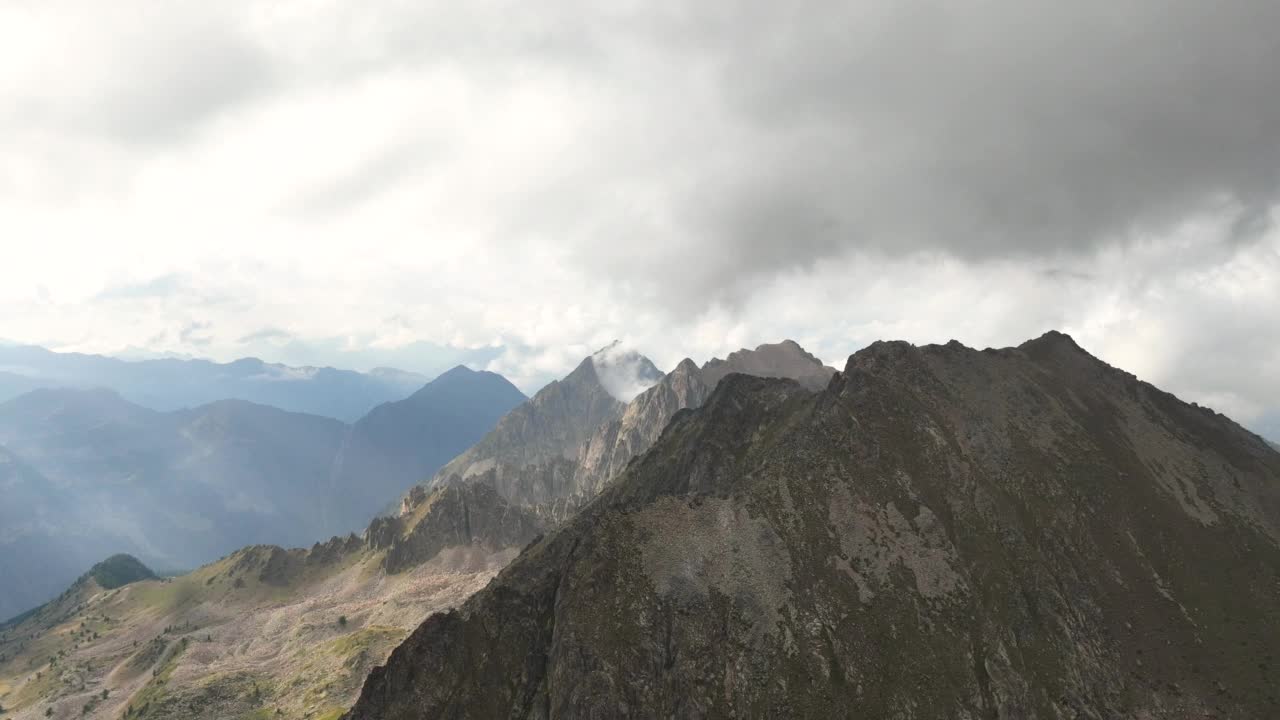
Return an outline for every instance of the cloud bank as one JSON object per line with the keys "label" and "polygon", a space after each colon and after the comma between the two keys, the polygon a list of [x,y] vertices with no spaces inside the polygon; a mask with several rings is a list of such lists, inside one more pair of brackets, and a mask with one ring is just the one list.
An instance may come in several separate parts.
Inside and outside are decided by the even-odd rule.
{"label": "cloud bank", "polygon": [[249,353],[293,363],[353,365],[419,356],[399,348],[434,348],[500,370],[530,391],[617,336],[666,367],[791,335],[832,364],[876,337],[1009,345],[1055,326],[1073,333],[1087,349],[1162,386],[1262,427],[1280,412],[1280,237],[1274,224],[1280,167],[1280,5],[1262,0],[1033,3],[993,0],[974,3],[553,2],[408,3],[380,0],[349,7],[317,1],[199,3],[130,1],[105,6],[87,2],[15,3],[0,9],[0,336],[70,349],[187,352],[227,359]]}

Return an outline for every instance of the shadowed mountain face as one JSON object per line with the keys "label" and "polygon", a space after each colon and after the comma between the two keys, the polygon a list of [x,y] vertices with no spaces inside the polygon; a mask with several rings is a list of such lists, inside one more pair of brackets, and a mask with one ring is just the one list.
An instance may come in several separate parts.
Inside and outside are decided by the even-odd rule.
{"label": "shadowed mountain face", "polygon": [[0,590],[0,618],[19,613],[58,591],[93,561],[112,551],[129,552],[160,568],[193,567],[246,544],[308,545],[317,539],[362,528],[379,509],[479,438],[525,396],[498,375],[459,369],[445,374],[403,401],[382,405],[352,427],[328,418],[285,411],[238,400],[221,401],[190,410],[164,414],[135,405],[109,390],[38,390],[0,405],[0,484],[12,486],[15,500],[0,507],[0,559],[6,571]]}
{"label": "shadowed mountain face", "polygon": [[41,603],[57,592],[101,556],[100,552],[56,530],[67,523],[62,511],[69,501],[57,486],[0,444],[0,577],[0,621]]}
{"label": "shadowed mountain face", "polygon": [[194,407],[224,399],[238,399],[352,422],[382,402],[399,400],[423,385],[427,379],[418,374],[388,369],[365,373],[329,368],[296,368],[247,358],[228,363],[181,359],[129,360],[74,353],[56,353],[39,347],[0,345],[0,403],[36,388],[71,388],[110,387],[135,404],[156,410],[170,411]]}
{"label": "shadowed mountain face", "polygon": [[403,400],[381,405],[351,426],[334,464],[334,486],[353,491],[343,502],[353,509],[353,516],[364,522],[415,483],[425,481],[443,465],[463,452],[494,427],[505,414],[524,403],[526,397],[506,379],[494,373],[473,371],[459,365]]}
{"label": "shadowed mountain face", "polygon": [[1016,348],[978,352],[956,344],[919,347],[880,342],[855,355],[821,393],[806,392],[796,382],[729,375],[697,411],[677,413],[656,443],[575,517],[526,551],[459,610],[430,617],[368,678],[352,720],[433,717],[1085,717],[1105,718],[1272,717],[1280,710],[1275,649],[1280,646],[1280,454],[1220,414],[1187,404],[1091,357],[1065,336],[1053,333]]}

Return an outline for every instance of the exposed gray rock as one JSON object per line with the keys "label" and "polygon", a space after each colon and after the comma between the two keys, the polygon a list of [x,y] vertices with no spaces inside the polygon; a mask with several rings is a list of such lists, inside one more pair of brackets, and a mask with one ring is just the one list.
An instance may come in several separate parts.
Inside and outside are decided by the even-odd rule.
{"label": "exposed gray rock", "polygon": [[824,365],[814,356],[806,351],[796,342],[788,339],[776,344],[763,344],[752,350],[743,349],[730,354],[726,359],[713,358],[702,367],[703,381],[712,389],[724,377],[731,373],[739,373],[762,377],[792,378],[811,390],[823,390],[837,370]]}
{"label": "exposed gray rock", "polygon": [[920,347],[880,342],[851,357],[844,372],[815,394],[793,382],[729,375],[698,410],[678,412],[657,442],[568,523],[533,545],[459,610],[431,616],[367,681],[351,719],[648,717],[1103,718],[1274,717],[1280,709],[1275,651],[1280,647],[1280,455],[1224,416],[1182,402],[1086,354],[1065,336],[1052,333],[1018,348],[977,352],[956,344]]}
{"label": "exposed gray rock", "polygon": [[[383,564],[385,571],[394,574],[432,559],[445,547],[478,546],[490,551],[523,546],[542,533],[543,524],[534,514],[526,509],[509,505],[493,487],[483,483],[465,483],[455,478],[427,493],[414,493],[403,513],[395,518],[384,518],[376,521],[378,538],[391,538],[383,546],[387,551]],[[384,523],[393,523],[393,529],[389,534]]]}
{"label": "exposed gray rock", "polygon": [[[791,377],[811,389],[823,388],[835,372],[790,340],[732,353],[727,360],[714,359],[701,368],[687,358],[667,375],[655,376],[656,370],[644,357],[611,346],[584,360],[574,372],[558,383],[553,383],[501,421],[493,433],[442,469],[435,481],[441,482],[455,473],[471,481],[491,484],[509,501],[535,509],[545,520],[560,521],[600,492],[635,457],[650,447],[677,411],[700,406],[719,380],[732,371],[767,377]],[[614,375],[640,376],[642,384],[656,377],[656,381],[623,406],[601,380],[601,366]],[[631,368],[624,372],[617,371],[618,365]]]}

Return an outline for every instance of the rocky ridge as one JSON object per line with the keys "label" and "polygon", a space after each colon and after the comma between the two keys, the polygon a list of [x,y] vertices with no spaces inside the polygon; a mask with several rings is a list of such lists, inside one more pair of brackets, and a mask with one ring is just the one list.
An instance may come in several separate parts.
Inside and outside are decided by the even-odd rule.
{"label": "rocky ridge", "polygon": [[657,442],[572,519],[528,548],[487,587],[456,610],[431,616],[367,680],[350,720],[432,717],[813,717],[1104,718],[1271,717],[1280,713],[1280,495],[1280,453],[1223,416],[1181,401],[1090,356],[1064,335],[1053,333],[1011,349],[975,351],[953,342],[941,347],[879,342],[851,357],[844,370],[817,394],[794,382],[728,375],[698,410],[677,412]]}
{"label": "rocky ridge", "polygon": [[[731,353],[727,359],[714,358],[701,368],[687,358],[627,403],[610,406],[608,411],[558,414],[543,409],[552,405],[569,406],[560,401],[570,387],[579,407],[589,406],[583,399],[597,400],[604,388],[587,370],[595,367],[596,356],[589,357],[566,379],[535,395],[525,411],[513,411],[510,423],[505,417],[495,432],[437,474],[436,483],[455,477],[492,485],[510,502],[532,508],[550,522],[560,522],[602,490],[631,460],[650,447],[677,411],[700,406],[718,382],[731,371],[764,377],[785,377],[797,380],[810,391],[823,388],[835,372],[791,340]],[[532,452],[522,444],[528,437],[549,436],[557,438],[555,443],[538,442],[543,450]],[[521,428],[537,427],[537,432],[510,433],[503,428],[507,424]]]}

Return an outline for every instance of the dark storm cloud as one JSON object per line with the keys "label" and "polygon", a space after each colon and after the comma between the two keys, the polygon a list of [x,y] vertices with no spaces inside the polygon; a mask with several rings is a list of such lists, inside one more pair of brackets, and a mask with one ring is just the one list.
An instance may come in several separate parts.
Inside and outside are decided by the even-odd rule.
{"label": "dark storm cloud", "polygon": [[[693,238],[712,244],[724,278],[802,264],[855,247],[892,252],[935,249],[972,259],[1084,250],[1167,229],[1200,212],[1233,214],[1238,238],[1247,241],[1266,229],[1267,211],[1276,201],[1280,163],[1280,4],[1270,0],[1035,3],[996,0],[976,3],[745,3],[701,5],[692,15],[664,17],[647,25],[651,42],[667,44],[681,58],[668,69],[674,74],[706,68],[737,131],[732,142],[737,161],[712,173],[699,168],[696,150],[678,170],[697,174],[697,192],[684,195],[676,211]],[[708,145],[727,142],[709,125],[703,138]]]}

